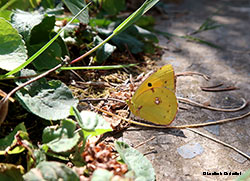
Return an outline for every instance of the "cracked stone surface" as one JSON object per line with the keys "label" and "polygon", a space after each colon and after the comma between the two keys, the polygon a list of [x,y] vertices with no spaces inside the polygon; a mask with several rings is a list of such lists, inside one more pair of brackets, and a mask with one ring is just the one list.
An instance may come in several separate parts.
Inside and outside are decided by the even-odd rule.
{"label": "cracked stone surface", "polygon": [[[204,21],[208,16],[223,26],[216,29],[200,33],[196,36],[204,39],[222,47],[224,50],[213,48],[206,45],[188,41],[184,39],[174,38],[171,42],[162,36],[159,36],[161,46],[167,47],[161,61],[158,62],[159,66],[169,63],[173,65],[176,73],[191,71],[199,72],[210,75],[211,79],[209,82],[198,76],[185,76],[177,78],[177,88],[176,92],[177,96],[184,97],[202,103],[209,103],[213,106],[220,107],[236,107],[242,104],[241,97],[250,101],[250,22],[250,2],[246,0],[238,1],[229,0],[213,1],[202,0],[198,1],[191,0],[187,0],[173,8],[181,14],[179,16],[169,13],[168,18],[157,16],[156,29],[180,35],[196,30]],[[154,136],[157,137],[137,149],[143,153],[147,153],[147,157],[152,163],[156,173],[156,179],[161,181],[168,180],[178,181],[199,180],[207,181],[222,180],[233,180],[237,177],[232,175],[206,176],[202,172],[239,172],[243,173],[250,168],[250,161],[233,150],[215,142],[194,133],[188,130],[170,130],[142,128],[134,126],[123,133],[123,140],[132,145],[136,145]],[[203,128],[198,128],[198,130],[229,144],[248,154],[250,153],[250,116],[240,120],[220,125],[218,135],[214,134]],[[206,122],[209,120],[218,120],[241,115],[249,111],[249,107],[237,112],[219,112],[207,110],[187,105],[179,104],[181,106],[187,108],[187,110],[179,109],[176,119],[172,124],[177,125]],[[203,149],[202,153],[190,159],[184,158],[178,154],[177,149],[183,145],[196,143],[201,145]],[[201,91],[200,86],[209,86],[218,84],[222,83],[226,86],[235,86],[239,88],[238,90],[222,92],[207,92]]]}

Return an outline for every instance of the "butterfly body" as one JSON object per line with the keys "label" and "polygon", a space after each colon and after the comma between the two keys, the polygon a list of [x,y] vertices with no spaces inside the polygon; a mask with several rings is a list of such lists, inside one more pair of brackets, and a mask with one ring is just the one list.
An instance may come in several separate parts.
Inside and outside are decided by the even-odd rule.
{"label": "butterfly body", "polygon": [[157,124],[164,125],[169,125],[174,119],[178,108],[177,99],[175,95],[175,80],[174,73],[172,65],[165,65],[159,69],[150,76],[141,84],[132,97],[130,101],[129,99],[128,105],[131,111],[134,115],[144,119],[147,121]]}

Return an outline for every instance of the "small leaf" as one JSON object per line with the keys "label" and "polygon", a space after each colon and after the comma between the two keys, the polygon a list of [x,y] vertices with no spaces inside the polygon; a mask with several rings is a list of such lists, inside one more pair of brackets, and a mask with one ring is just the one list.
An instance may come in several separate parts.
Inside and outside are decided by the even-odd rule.
{"label": "small leaf", "polygon": [[75,123],[71,120],[62,120],[62,126],[58,128],[53,126],[47,127],[44,129],[42,138],[43,142],[44,143],[53,151],[58,153],[61,152],[65,152],[72,149],[75,145],[76,146],[80,138],[80,136],[78,132],[76,133],[74,133],[76,127]]}
{"label": "small leaf", "polygon": [[24,173],[24,168],[22,166],[18,166],[11,164],[4,163],[0,163],[0,180],[2,181],[13,180],[17,181],[21,181],[23,180],[22,177],[23,171]]}
{"label": "small leaf", "polygon": [[75,116],[79,124],[83,131],[84,135],[85,139],[86,138],[90,135],[93,136],[97,136],[103,134],[107,132],[112,131],[112,129],[108,123],[104,120],[104,118],[97,114],[93,112],[89,111],[82,111],[80,114],[76,108],[73,108]]}
{"label": "small leaf", "polygon": [[[101,64],[115,51],[116,47],[108,43],[106,43],[98,49],[96,53],[96,57],[95,58],[98,63]],[[99,36],[95,36],[93,41],[94,43],[93,42],[94,46],[95,46],[102,42],[103,41]]]}
{"label": "small leaf", "polygon": [[132,170],[135,174],[135,180],[141,180],[150,181],[155,180],[155,173],[151,163],[150,162],[146,157],[144,157],[142,153],[131,147],[127,144],[123,142],[120,142],[116,141],[115,143],[115,147],[123,161],[128,165],[129,170]]}
{"label": "small leaf", "polygon": [[[10,146],[12,145],[12,144],[15,140],[15,136],[18,131],[21,131],[26,132],[26,129],[24,123],[19,123],[21,124],[18,124],[12,132],[4,138],[0,139],[0,155],[4,155],[5,153],[5,149]],[[21,152],[25,149],[22,147],[16,147],[16,148],[8,152],[8,154],[16,154]]]}
{"label": "small leaf", "polygon": [[113,176],[113,173],[105,169],[98,169],[96,170],[95,170],[92,176],[92,177],[91,181],[110,181]]}
{"label": "small leaf", "polygon": [[[81,0],[63,0],[63,1],[68,8],[71,12],[74,16],[75,15],[82,9],[86,6],[86,5],[85,1]],[[88,10],[86,9],[82,14],[78,16],[78,20],[79,19],[81,23],[88,24],[89,20]]]}
{"label": "small leaf", "polygon": [[[56,120],[63,119],[68,117],[71,106],[75,106],[79,100],[74,99],[71,91],[65,84],[58,80],[52,80],[48,82],[44,79],[41,79],[25,87],[16,93],[17,97],[20,102],[27,110],[40,117],[49,120]],[[25,76],[34,75],[36,72],[29,70],[25,69],[21,71],[20,76]],[[18,84],[19,84],[28,80],[23,79],[16,82]]]}
{"label": "small leaf", "polygon": [[44,161],[37,165],[37,167],[32,169],[23,176],[23,177],[25,181],[42,180],[50,181],[63,180],[70,180],[79,181],[79,177],[77,175],[73,170],[69,168],[65,165],[61,163],[53,161],[47,162],[49,161]]}
{"label": "small leaf", "polygon": [[12,27],[12,26],[9,22],[2,18],[0,18],[0,68],[9,71],[14,69],[26,61],[27,57],[27,52],[26,47],[22,38],[16,29]]}

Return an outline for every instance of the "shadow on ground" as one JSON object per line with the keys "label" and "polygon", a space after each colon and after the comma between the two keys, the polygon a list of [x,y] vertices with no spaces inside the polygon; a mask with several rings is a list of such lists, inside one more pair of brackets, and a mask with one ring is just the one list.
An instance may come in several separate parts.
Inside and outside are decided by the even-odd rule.
{"label": "shadow on ground", "polygon": [[[210,41],[224,48],[224,50],[217,49],[204,45],[176,38],[170,41],[159,35],[160,45],[169,48],[165,52],[159,65],[170,63],[174,66],[176,72],[194,71],[203,73],[211,76],[211,80],[208,82],[197,76],[185,77],[181,77],[177,79],[177,96],[185,97],[203,103],[209,102],[212,106],[223,107],[228,106],[232,107],[240,105],[242,97],[250,101],[250,65],[249,61],[250,57],[250,36],[249,32],[250,26],[250,1],[235,1],[231,0],[215,1],[199,0],[201,1],[187,0],[174,8],[178,13],[187,12],[180,16],[176,16],[176,14],[168,14],[168,19],[162,17],[158,17],[156,28],[160,30],[180,35],[183,35],[196,29],[204,22],[208,16],[223,26],[214,30],[201,33],[197,37]],[[155,169],[158,180],[234,180],[236,176],[222,174],[217,176],[211,175],[209,176],[203,175],[203,172],[244,172],[250,168],[250,161],[236,152],[230,149],[187,130],[175,131],[177,130],[168,131],[142,128],[134,127],[124,133],[122,139],[132,145],[136,145],[154,136],[157,137],[138,148],[143,153],[151,153],[146,156],[152,163]],[[246,153],[250,154],[250,146],[249,142],[250,138],[250,117],[224,124],[217,127],[217,133],[212,133],[203,128],[199,128],[198,130],[234,146]],[[211,111],[189,106],[183,105],[189,110],[179,110],[176,120],[173,123],[177,125],[204,122],[208,120],[218,120],[243,114],[250,110],[250,107],[238,112],[230,113]],[[178,153],[177,149],[189,143],[194,144],[198,143],[203,148],[203,152],[192,158],[184,158]],[[200,86],[210,86],[218,83],[222,83],[226,86],[234,86],[239,87],[239,90],[224,92],[205,92],[201,91]]]}

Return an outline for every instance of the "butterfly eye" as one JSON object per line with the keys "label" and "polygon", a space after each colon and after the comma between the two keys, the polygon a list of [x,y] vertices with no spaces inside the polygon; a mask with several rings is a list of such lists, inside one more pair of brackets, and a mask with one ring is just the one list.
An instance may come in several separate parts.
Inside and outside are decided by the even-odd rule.
{"label": "butterfly eye", "polygon": [[152,87],[152,83],[149,82],[148,85],[148,87]]}

